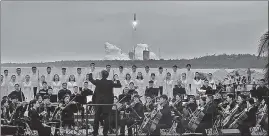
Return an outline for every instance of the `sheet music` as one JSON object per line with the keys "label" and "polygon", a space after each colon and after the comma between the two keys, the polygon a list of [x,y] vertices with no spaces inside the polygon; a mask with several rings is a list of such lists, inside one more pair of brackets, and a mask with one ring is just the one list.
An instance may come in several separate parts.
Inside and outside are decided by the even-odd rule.
{"label": "sheet music", "polygon": [[92,95],[86,97],[87,99],[87,103],[90,102],[92,102]]}

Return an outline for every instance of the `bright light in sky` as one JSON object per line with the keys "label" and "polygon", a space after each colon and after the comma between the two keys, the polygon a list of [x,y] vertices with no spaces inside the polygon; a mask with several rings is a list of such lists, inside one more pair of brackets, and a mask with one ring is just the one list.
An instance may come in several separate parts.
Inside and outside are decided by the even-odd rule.
{"label": "bright light in sky", "polygon": [[136,28],[138,24],[138,21],[133,21],[132,23],[133,29],[137,29]]}

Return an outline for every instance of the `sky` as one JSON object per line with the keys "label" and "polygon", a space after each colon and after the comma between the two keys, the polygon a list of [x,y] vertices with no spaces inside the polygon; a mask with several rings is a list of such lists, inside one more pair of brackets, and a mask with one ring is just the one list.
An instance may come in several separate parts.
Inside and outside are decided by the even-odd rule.
{"label": "sky", "polygon": [[[128,2],[118,1],[99,1],[45,1],[41,2],[27,1],[1,1],[1,62],[40,62],[64,60],[90,60],[103,59],[105,54],[104,43],[109,42],[116,45],[126,53],[136,44],[141,43],[149,44],[150,50],[165,59],[172,59],[191,58],[203,56],[207,54],[233,54],[244,53],[257,54],[259,37],[268,29],[268,1],[262,1],[257,2],[253,1],[217,1],[213,2],[205,1],[172,1],[168,2],[160,1],[149,1],[145,2],[133,1]],[[131,23],[135,12],[139,23],[136,33],[133,31]]]}

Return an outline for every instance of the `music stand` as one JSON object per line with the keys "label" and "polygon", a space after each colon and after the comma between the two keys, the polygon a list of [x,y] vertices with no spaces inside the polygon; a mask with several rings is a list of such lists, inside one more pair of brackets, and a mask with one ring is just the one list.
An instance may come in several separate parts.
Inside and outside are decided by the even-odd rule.
{"label": "music stand", "polygon": [[53,93],[50,97],[50,102],[52,103],[56,103],[57,101],[57,95],[53,95]]}

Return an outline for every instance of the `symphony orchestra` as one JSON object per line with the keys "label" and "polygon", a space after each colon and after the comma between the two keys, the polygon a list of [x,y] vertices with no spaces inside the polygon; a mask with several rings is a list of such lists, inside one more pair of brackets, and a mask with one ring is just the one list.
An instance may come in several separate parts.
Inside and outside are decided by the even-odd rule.
{"label": "symphony orchestra", "polygon": [[[16,75],[9,75],[9,70],[4,70],[4,75],[1,75],[1,124],[2,131],[5,129],[15,128],[13,135],[20,136],[31,135],[47,136],[51,135],[55,136],[66,135],[72,130],[82,130],[93,126],[92,135],[100,135],[117,134],[121,136],[126,135],[181,135],[187,133],[199,133],[202,135],[218,135],[225,132],[221,131],[227,129],[239,130],[239,135],[246,136],[251,136],[255,126],[266,135],[268,130],[268,87],[264,79],[253,79],[250,75],[229,75],[222,81],[214,80],[214,76],[211,72],[203,75],[198,72],[192,72],[190,63],[186,65],[186,71],[180,74],[176,65],[172,66],[172,73],[159,66],[157,73],[152,73],[147,65],[144,71],[137,71],[137,67],[133,65],[130,72],[125,71],[124,66],[119,66],[118,72],[114,72],[108,64],[102,72],[95,70],[95,64],[91,62],[90,71],[83,72],[81,68],[77,68],[77,73],[67,75],[67,68],[62,68],[62,73],[52,74],[53,68],[47,67],[47,73],[40,76],[37,67],[32,67],[32,74],[22,75],[21,67],[16,69]],[[94,114],[94,122],[89,124],[87,114]],[[100,104],[111,104],[115,106],[103,106]],[[85,106],[88,104],[97,104],[97,106]],[[99,128],[103,128],[103,133],[99,132]],[[88,100],[90,95],[93,100]],[[77,120],[80,115],[80,122]]]}

